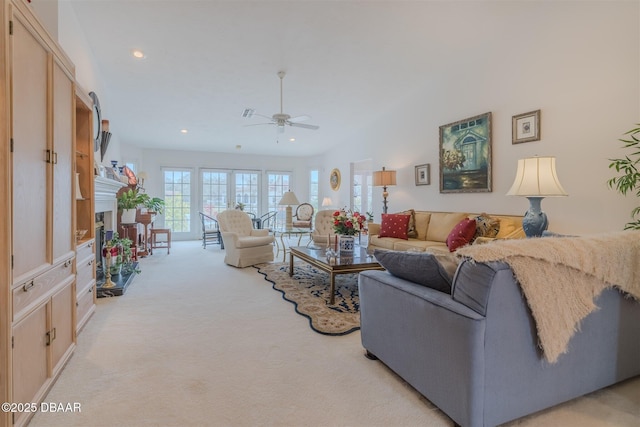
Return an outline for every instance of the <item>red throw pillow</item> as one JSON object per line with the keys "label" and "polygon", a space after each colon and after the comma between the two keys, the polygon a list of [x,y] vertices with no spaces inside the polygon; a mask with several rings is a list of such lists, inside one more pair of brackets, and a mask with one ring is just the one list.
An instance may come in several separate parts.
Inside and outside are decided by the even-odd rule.
{"label": "red throw pillow", "polygon": [[393,237],[408,240],[407,232],[410,215],[394,214],[384,214],[383,212],[382,217],[381,225],[379,237]]}
{"label": "red throw pillow", "polygon": [[470,219],[466,218],[459,222],[453,229],[448,236],[446,242],[447,246],[452,253],[457,249],[470,243],[474,236],[476,231],[476,223],[474,219]]}

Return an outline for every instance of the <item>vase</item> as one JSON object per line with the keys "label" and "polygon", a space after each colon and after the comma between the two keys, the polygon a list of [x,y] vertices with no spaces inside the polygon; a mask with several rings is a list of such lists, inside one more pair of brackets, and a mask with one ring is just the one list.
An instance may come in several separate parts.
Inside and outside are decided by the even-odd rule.
{"label": "vase", "polygon": [[355,241],[355,237],[350,235],[340,235],[339,240],[339,251],[340,257],[352,257],[354,252]]}
{"label": "vase", "polygon": [[136,223],[136,217],[137,209],[123,209],[121,219],[121,223],[124,224],[132,224]]}

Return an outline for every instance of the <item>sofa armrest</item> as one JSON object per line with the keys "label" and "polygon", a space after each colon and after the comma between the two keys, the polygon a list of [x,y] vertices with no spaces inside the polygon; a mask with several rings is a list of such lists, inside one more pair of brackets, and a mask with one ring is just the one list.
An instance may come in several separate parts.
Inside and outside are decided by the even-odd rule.
{"label": "sofa armrest", "polygon": [[269,234],[269,230],[267,229],[252,229],[251,234],[249,235],[254,236],[260,236],[258,237],[266,236]]}
{"label": "sofa armrest", "polygon": [[369,236],[370,235],[379,235],[381,225],[378,223],[369,222],[367,226]]}

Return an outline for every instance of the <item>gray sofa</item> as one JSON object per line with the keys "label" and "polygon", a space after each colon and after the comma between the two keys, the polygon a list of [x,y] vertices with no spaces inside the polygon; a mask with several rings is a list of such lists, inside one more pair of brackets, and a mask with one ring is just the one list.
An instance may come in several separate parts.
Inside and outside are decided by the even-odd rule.
{"label": "gray sofa", "polygon": [[585,318],[580,329],[569,343],[569,351],[553,364],[546,361],[539,348],[535,324],[520,288],[509,266],[501,262],[480,263],[466,260],[461,263],[454,276],[451,295],[396,277],[385,271],[367,271],[359,275],[362,344],[370,358],[377,358],[394,371],[444,412],[456,423],[465,427],[494,426],[558,404],[640,374],[640,304],[615,289],[606,289],[595,302],[601,308]]}

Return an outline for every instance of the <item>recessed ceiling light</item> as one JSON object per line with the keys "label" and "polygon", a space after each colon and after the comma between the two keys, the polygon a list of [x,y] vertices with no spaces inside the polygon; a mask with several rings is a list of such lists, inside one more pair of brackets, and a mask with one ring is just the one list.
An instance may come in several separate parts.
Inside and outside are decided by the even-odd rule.
{"label": "recessed ceiling light", "polygon": [[180,132],[184,134],[188,133],[188,130],[186,129],[181,129]]}
{"label": "recessed ceiling light", "polygon": [[140,59],[144,59],[145,57],[145,55],[141,50],[135,49],[132,52],[132,54],[135,58]]}
{"label": "recessed ceiling light", "polygon": [[295,142],[297,140],[293,137],[292,137],[288,140],[291,142]]}

